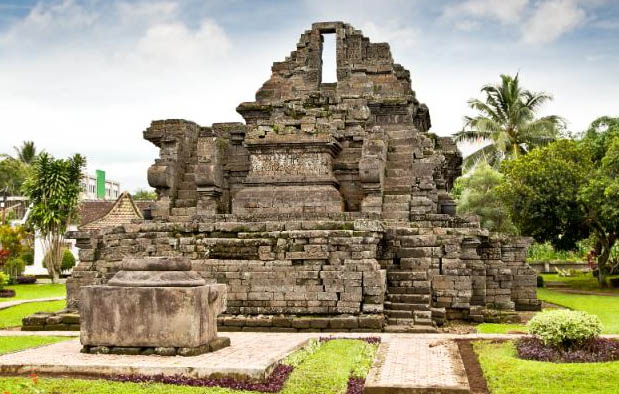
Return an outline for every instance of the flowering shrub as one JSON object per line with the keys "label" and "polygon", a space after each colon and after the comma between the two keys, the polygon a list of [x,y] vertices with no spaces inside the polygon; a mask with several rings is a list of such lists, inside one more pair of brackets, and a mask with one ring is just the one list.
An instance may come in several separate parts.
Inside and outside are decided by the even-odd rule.
{"label": "flowering shrub", "polygon": [[552,347],[565,349],[582,345],[585,341],[598,336],[602,330],[601,323],[597,316],[580,311],[560,310],[552,310],[539,313],[529,321],[528,326],[529,332],[541,341],[544,345]]}
{"label": "flowering shrub", "polygon": [[32,275],[24,275],[22,276],[18,276],[16,279],[17,284],[32,284],[36,283],[37,279],[36,276]]}

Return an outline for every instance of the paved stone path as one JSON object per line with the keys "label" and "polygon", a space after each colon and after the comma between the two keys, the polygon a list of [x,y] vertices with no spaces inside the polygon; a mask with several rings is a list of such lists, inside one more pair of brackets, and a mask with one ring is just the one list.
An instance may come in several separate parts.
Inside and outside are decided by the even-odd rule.
{"label": "paved stone path", "polygon": [[399,337],[385,338],[381,344],[376,358],[366,380],[364,394],[415,393],[470,393],[467,376],[455,342],[448,339],[442,339]]}
{"label": "paved stone path", "polygon": [[0,337],[9,336],[57,336],[76,337],[80,337],[80,331],[22,331],[10,329],[6,329],[4,330],[0,330]]}
{"label": "paved stone path", "polygon": [[102,375],[133,374],[154,375],[160,374],[169,375],[181,374],[198,378],[205,378],[215,374],[241,376],[256,379],[263,379],[270,371],[272,366],[288,354],[305,345],[308,336],[263,333],[259,334],[235,333],[226,333],[231,339],[231,346],[215,352],[193,357],[128,356],[124,355],[97,355],[80,353],[81,345],[78,339],[70,340],[0,356],[0,373],[9,374],[26,374],[34,370],[40,373],[63,374]]}
{"label": "paved stone path", "polygon": [[19,305],[27,303],[40,302],[56,301],[65,300],[65,297],[50,297],[50,298],[28,299],[24,300],[6,301],[0,302],[0,310]]}
{"label": "paved stone path", "polygon": [[[469,393],[469,386],[455,339],[514,339],[522,335],[514,334],[441,334],[337,333],[270,333],[230,332],[221,334],[231,338],[231,346],[214,353],[191,357],[130,356],[120,355],[95,355],[78,353],[81,347],[79,339],[75,339],[0,356],[0,373],[11,374],[26,374],[34,370],[40,373],[71,375],[162,374],[170,375],[181,374],[197,377],[205,377],[217,374],[243,376],[260,379],[267,375],[273,365],[290,353],[306,344],[309,339],[327,336],[346,338],[356,338],[370,336],[380,336],[382,340],[377,357],[366,380],[366,394],[423,393]],[[47,331],[39,332],[0,330],[0,337],[13,336],[78,336],[80,332],[65,332]],[[606,335],[616,339],[619,335]]]}

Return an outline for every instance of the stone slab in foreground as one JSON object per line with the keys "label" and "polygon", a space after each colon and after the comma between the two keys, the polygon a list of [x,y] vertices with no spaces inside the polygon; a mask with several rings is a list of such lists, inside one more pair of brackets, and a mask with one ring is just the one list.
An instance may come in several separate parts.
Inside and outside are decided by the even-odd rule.
{"label": "stone slab in foreground", "polygon": [[34,371],[47,374],[89,375],[106,376],[122,374],[156,375],[161,374],[171,376],[179,374],[197,378],[203,378],[219,376],[232,376],[240,378],[263,379],[269,374],[273,366],[287,355],[305,344],[309,336],[264,333],[259,335],[240,333],[229,333],[232,345],[213,353],[208,353],[192,357],[182,357],[138,356],[91,354],[80,353],[81,346],[78,339],[26,350],[0,356],[0,374],[26,374]]}
{"label": "stone slab in foreground", "polygon": [[443,339],[433,339],[414,336],[395,336],[391,337],[384,337],[376,358],[366,380],[364,394],[397,394],[438,393],[471,393],[463,363],[460,357],[457,345],[454,341]]}

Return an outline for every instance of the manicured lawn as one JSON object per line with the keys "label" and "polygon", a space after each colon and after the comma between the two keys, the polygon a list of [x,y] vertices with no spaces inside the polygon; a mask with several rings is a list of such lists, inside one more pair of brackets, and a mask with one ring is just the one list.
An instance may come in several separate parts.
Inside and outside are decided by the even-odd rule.
{"label": "manicured lawn", "polygon": [[37,312],[53,312],[61,310],[66,307],[66,301],[60,300],[61,301],[41,302],[35,302],[23,304],[12,307],[6,309],[0,310],[0,328],[13,327],[22,325],[22,318],[33,314]]}
{"label": "manicured lawn", "polygon": [[43,336],[20,336],[4,337],[0,337],[0,355],[6,353],[34,347],[58,342],[74,338],[71,337],[57,337],[51,336],[47,337]]}
{"label": "manicured lawn", "polygon": [[570,277],[562,277],[556,274],[544,274],[540,275],[544,278],[545,283],[552,282],[559,282],[567,285],[570,289],[601,292],[619,294],[619,288],[600,288],[598,284],[597,278],[593,277],[590,273],[585,273]]}
{"label": "manicured lawn", "polygon": [[614,394],[618,391],[619,361],[607,363],[584,363],[562,364],[523,360],[517,359],[515,348],[512,342],[499,343],[481,342],[474,343],[474,349],[477,354],[490,391],[494,394],[519,394],[523,393],[550,394],[579,393]]}
{"label": "manicured lawn", "polygon": [[[377,346],[368,344],[362,341],[352,340],[332,340],[321,345],[313,351],[302,354],[298,357],[290,357],[286,360],[293,365],[297,365],[289,377],[284,387],[279,394],[345,393],[349,376],[365,376],[373,360]],[[128,393],[213,394],[248,393],[248,391],[239,391],[217,388],[205,388],[157,384],[142,384],[110,382],[101,380],[60,379],[46,378],[39,378],[38,388],[50,392],[75,393],[114,393],[123,394]],[[30,382],[30,378],[20,377],[0,377],[0,389],[5,390],[11,393],[20,392],[19,385]]]}
{"label": "manicured lawn", "polygon": [[66,297],[66,288],[65,284],[30,284],[26,285],[14,285],[4,287],[7,289],[12,289],[16,291],[16,296],[9,298],[0,298],[0,302],[34,299],[41,298],[62,297]]}
{"label": "manicured lawn", "polygon": [[526,325],[518,324],[510,324],[488,323],[482,323],[476,327],[478,333],[493,334],[505,334],[510,331],[515,331],[528,332]]}
{"label": "manicured lawn", "polygon": [[537,293],[539,299],[555,304],[563,306],[571,309],[585,311],[597,315],[600,319],[603,325],[603,333],[609,334],[612,333],[619,333],[619,297],[608,296],[583,295],[562,293],[544,288],[540,288]]}

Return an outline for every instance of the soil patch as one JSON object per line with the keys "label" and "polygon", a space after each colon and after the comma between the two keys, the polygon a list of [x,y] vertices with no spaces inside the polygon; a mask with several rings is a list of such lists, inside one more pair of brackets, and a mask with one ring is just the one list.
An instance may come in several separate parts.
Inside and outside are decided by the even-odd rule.
{"label": "soil patch", "polygon": [[489,392],[484,375],[476,355],[473,349],[471,340],[456,340],[461,358],[462,359],[467,376],[470,388],[472,394],[489,394]]}

